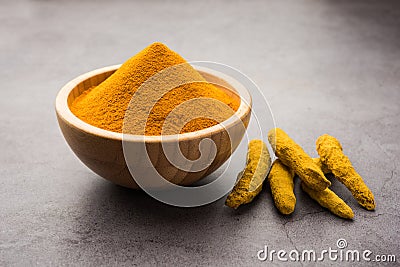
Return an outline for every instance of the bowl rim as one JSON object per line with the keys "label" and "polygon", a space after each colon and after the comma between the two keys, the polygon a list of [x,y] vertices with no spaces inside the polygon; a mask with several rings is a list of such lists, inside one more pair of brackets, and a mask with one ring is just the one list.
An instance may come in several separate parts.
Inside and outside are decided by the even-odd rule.
{"label": "bowl rim", "polygon": [[196,139],[210,136],[211,134],[215,134],[222,131],[238,122],[238,120],[242,120],[248,113],[251,113],[252,103],[252,97],[248,90],[243,86],[244,91],[248,95],[249,103],[243,102],[243,96],[236,89],[239,84],[236,80],[231,79],[227,80],[221,77],[222,73],[209,69],[206,70],[192,66],[198,71],[203,72],[223,80],[231,86],[240,98],[241,100],[238,110],[230,117],[222,123],[224,123],[231,119],[231,121],[225,127],[220,123],[211,127],[205,128],[197,131],[180,134],[168,135],[156,135],[152,136],[148,135],[137,135],[115,132],[103,129],[92,125],[78,118],[70,109],[68,103],[68,98],[72,90],[79,84],[92,77],[103,73],[117,70],[122,64],[117,64],[96,69],[80,75],[66,83],[59,91],[56,98],[55,105],[56,114],[63,120],[70,125],[84,132],[107,139],[111,139],[119,141],[124,141],[156,142],[181,141],[191,139]]}

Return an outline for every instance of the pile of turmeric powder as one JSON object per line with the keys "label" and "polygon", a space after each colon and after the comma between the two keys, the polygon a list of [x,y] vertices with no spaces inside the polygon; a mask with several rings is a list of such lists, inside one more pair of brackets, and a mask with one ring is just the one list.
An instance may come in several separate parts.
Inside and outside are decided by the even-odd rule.
{"label": "pile of turmeric powder", "polygon": [[[159,135],[164,134],[163,127],[166,119],[172,111],[182,104],[193,99],[206,99],[201,102],[196,102],[192,105],[185,105],[185,109],[180,109],[180,114],[175,114],[175,118],[170,120],[171,124],[176,123],[176,127],[170,125],[168,134],[174,134],[191,132],[210,127],[230,117],[238,108],[240,104],[240,98],[234,94],[230,94],[225,90],[209,83],[189,64],[179,55],[161,43],[154,43],[149,46],[128,60],[108,78],[97,86],[85,91],[73,101],[70,109],[80,119],[92,125],[109,131],[122,132],[128,129],[131,134]],[[154,77],[160,78],[156,81],[146,85],[145,90],[138,92],[139,88]],[[197,115],[203,110],[214,116],[201,117]],[[190,121],[175,122],[182,116]],[[214,105],[215,102],[205,101],[210,99],[216,101],[222,105]],[[170,71],[165,75],[156,75],[166,70]],[[170,85],[178,85],[173,88],[165,88]],[[190,119],[191,113],[198,114]]]}
{"label": "pile of turmeric powder", "polygon": [[[301,180],[301,188],[306,193],[323,207],[327,209],[337,216],[347,219],[353,219],[354,214],[351,208],[337,195],[329,188],[331,184],[324,174],[331,173],[342,183],[346,186],[361,206],[368,210],[375,210],[375,204],[374,196],[361,177],[355,170],[347,156],[343,154],[342,147],[337,139],[326,134],[319,137],[316,142],[317,150],[320,158],[312,158],[293,140],[282,129],[276,128],[270,130],[268,134],[268,139],[278,159],[274,161],[267,177],[273,199],[276,207],[283,214],[290,214],[294,212],[296,202],[296,198],[294,192],[294,179],[296,174]],[[242,192],[244,188],[237,185],[244,184],[248,185],[252,178],[251,173],[261,172],[259,170],[254,170],[249,174],[239,179],[237,184],[227,198],[226,205],[236,208],[241,204],[249,203],[262,189],[254,191],[250,194],[246,192]],[[254,153],[259,154],[259,151],[252,151],[249,145],[248,158],[256,158],[259,160],[264,160],[265,164],[259,163],[258,165],[263,173],[267,173],[266,166],[270,166],[270,161],[269,157],[255,157]],[[262,181],[266,178],[257,177],[256,181]],[[238,195],[238,190],[242,191]]]}

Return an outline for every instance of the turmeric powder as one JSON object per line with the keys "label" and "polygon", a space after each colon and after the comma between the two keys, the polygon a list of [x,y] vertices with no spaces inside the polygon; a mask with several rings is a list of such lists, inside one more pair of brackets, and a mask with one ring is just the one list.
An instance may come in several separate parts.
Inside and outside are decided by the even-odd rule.
{"label": "turmeric powder", "polygon": [[260,192],[268,171],[271,165],[271,160],[269,152],[267,147],[265,143],[261,140],[251,140],[248,145],[247,160],[245,169],[238,175],[239,180],[234,187],[232,191],[228,196],[225,203],[228,206],[232,208],[237,209],[240,205],[250,203]]}
{"label": "turmeric powder", "polygon": [[334,192],[328,188],[324,190],[320,191],[316,191],[310,188],[303,182],[301,182],[301,186],[304,191],[313,199],[319,203],[322,207],[326,208],[336,215],[343,218],[347,219],[351,219],[355,216],[351,208],[338,196]]}
{"label": "turmeric powder", "polygon": [[316,165],[311,157],[281,129],[276,128],[270,130],[268,134],[268,139],[276,155],[282,162],[284,164],[292,169],[300,178],[303,181],[311,188],[314,190],[321,191],[331,185],[330,181],[326,179],[320,168]]}
{"label": "turmeric powder", "polygon": [[368,210],[375,210],[375,202],[373,194],[364,182],[362,178],[355,170],[347,156],[343,154],[342,147],[339,141],[334,137],[326,134],[319,137],[316,142],[316,147],[317,151],[320,156],[322,161],[332,172],[335,177],[342,183],[347,187],[359,204]]}
{"label": "turmeric powder", "polygon": [[[116,132],[122,132],[125,115],[132,98],[143,83],[156,74],[168,68],[182,64],[181,70],[185,80],[194,82],[183,84],[170,90],[161,97],[151,109],[150,113],[144,118],[136,115],[135,109],[140,110],[145,106],[147,101],[158,93],[156,87],[150,88],[139,98],[142,103],[134,103],[133,109],[130,113],[130,123],[139,125],[141,121],[145,127],[133,130],[130,134],[161,135],[164,122],[169,114],[179,105],[189,100],[198,98],[213,99],[217,100],[229,107],[232,112],[223,111],[212,104],[202,106],[221,120],[227,119],[239,108],[240,98],[233,94],[228,94],[220,88],[209,83],[179,55],[161,43],[154,43],[149,46],[128,60],[114,73],[99,85],[86,91],[74,100],[70,108],[77,117],[90,124],[103,129]],[[176,129],[168,134],[186,133],[199,130],[216,125],[219,121],[213,118],[197,117],[189,121],[180,129]],[[179,73],[174,73],[173,77],[167,77],[172,80],[181,78]],[[195,110],[200,107],[192,106],[189,110]]]}
{"label": "turmeric powder", "polygon": [[272,165],[268,178],[271,190],[275,205],[279,211],[283,214],[287,215],[293,213],[296,203],[296,198],[294,194],[294,181],[293,183],[294,175],[294,171],[289,168],[282,163],[279,159],[276,159]]}

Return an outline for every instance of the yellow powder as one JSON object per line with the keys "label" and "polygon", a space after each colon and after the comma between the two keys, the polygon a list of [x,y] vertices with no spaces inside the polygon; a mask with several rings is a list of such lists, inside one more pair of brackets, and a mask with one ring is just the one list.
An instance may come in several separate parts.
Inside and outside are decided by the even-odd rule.
{"label": "yellow powder", "polygon": [[[216,116],[198,117],[194,116],[192,120],[177,123],[176,127],[171,122],[168,134],[184,133],[195,131],[210,127],[221,121],[228,119],[238,108],[240,104],[240,98],[233,94],[228,94],[225,90],[206,82],[204,78],[179,55],[161,43],[154,43],[143,50],[128,60],[112,75],[99,85],[83,93],[72,102],[71,111],[80,119],[92,125],[109,131],[122,132],[124,120],[129,105],[129,124],[127,128],[132,134],[160,135],[165,121],[171,112],[181,104],[194,99],[213,99],[228,107],[224,108],[209,101],[204,101],[199,104],[188,105],[172,118],[172,122],[182,115],[186,119],[191,113],[200,115],[202,111]],[[129,104],[141,85],[156,74],[179,64],[185,64],[168,74],[160,77],[166,78],[165,85],[161,79],[147,86],[146,90],[140,91],[140,96],[134,98],[133,104]],[[172,88],[156,100],[155,106],[150,103],[155,97],[163,91],[155,85],[167,86],[179,80],[192,82]],[[149,108],[149,113],[146,114],[145,110]]]}

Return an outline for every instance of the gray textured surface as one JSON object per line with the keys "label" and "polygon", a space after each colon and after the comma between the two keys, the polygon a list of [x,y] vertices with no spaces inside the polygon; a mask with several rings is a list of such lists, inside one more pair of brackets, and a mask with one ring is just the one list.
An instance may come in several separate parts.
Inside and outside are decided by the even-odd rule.
{"label": "gray textured surface", "polygon": [[[145,264],[172,265],[253,265],[258,263],[256,252],[266,244],[272,249],[310,249],[321,250],[330,246],[334,248],[337,238],[346,238],[350,249],[369,249],[376,254],[395,254],[400,262],[399,172],[400,58],[400,6],[398,2],[342,1],[267,1],[241,2],[221,1],[175,2],[153,1],[142,2],[82,1],[1,1],[0,6],[0,148],[0,265],[141,265]],[[223,206],[223,200],[204,207],[188,209],[170,207],[157,202],[144,194],[115,186],[98,177],[83,166],[67,147],[58,129],[53,106],[56,93],[67,81],[82,73],[99,67],[120,63],[153,41],[162,41],[189,60],[208,60],[226,63],[243,71],[257,83],[270,101],[278,126],[283,128],[311,154],[315,156],[314,143],[318,136],[327,132],[341,140],[347,153],[376,196],[377,211],[369,212],[359,207],[342,185],[334,182],[333,189],[346,200],[356,213],[352,223],[336,217],[321,208],[301,192],[296,184],[298,203],[295,213],[287,217],[278,215],[267,189],[253,203],[234,212]]]}

